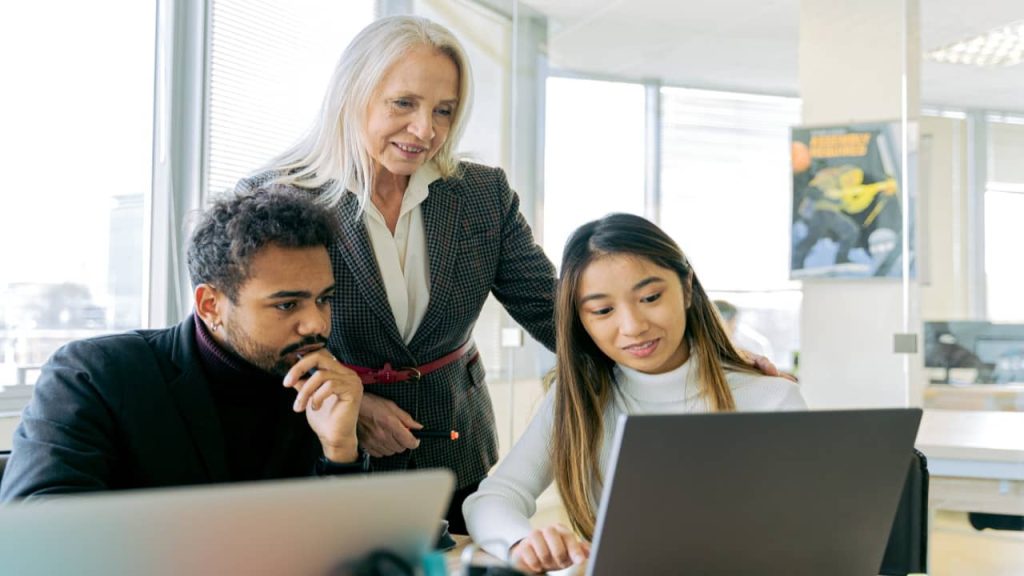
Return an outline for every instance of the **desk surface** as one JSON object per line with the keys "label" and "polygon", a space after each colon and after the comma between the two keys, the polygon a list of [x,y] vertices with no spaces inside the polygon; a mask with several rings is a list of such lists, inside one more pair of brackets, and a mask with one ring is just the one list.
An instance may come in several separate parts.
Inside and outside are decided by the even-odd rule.
{"label": "desk surface", "polygon": [[985,395],[1009,395],[1024,394],[1024,383],[988,384],[954,384],[932,383],[925,390],[925,395],[934,394],[941,394],[945,392],[953,392],[966,394]]}
{"label": "desk surface", "polygon": [[924,407],[947,410],[1011,411],[1019,411],[1024,412],[1024,384],[1015,383],[1013,384],[971,384],[967,385],[951,384],[932,384],[926,387],[924,394]]}
{"label": "desk surface", "polygon": [[961,459],[1024,463],[1024,413],[1016,412],[936,410],[930,408],[924,412],[916,443],[918,448],[929,458],[942,459]]}
{"label": "desk surface", "polygon": [[936,509],[1013,514],[1024,514],[1024,412],[962,411],[927,409],[924,413],[916,445],[926,455],[931,476],[929,490],[929,508]]}

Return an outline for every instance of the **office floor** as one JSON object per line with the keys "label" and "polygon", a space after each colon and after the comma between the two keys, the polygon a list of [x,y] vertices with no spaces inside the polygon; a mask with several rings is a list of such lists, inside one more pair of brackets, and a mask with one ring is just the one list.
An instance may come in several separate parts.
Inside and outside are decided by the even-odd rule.
{"label": "office floor", "polygon": [[979,532],[969,525],[966,513],[940,511],[936,515],[932,531],[930,576],[1019,576],[1024,574],[1024,532],[985,530]]}

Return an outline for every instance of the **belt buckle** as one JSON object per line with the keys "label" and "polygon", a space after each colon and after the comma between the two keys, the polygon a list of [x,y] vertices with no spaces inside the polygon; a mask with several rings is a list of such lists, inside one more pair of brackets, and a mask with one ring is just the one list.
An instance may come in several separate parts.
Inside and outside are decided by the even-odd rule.
{"label": "belt buckle", "polygon": [[376,383],[390,384],[398,381],[399,371],[397,371],[392,368],[390,363],[386,363],[383,367],[375,372],[374,377]]}
{"label": "belt buckle", "polygon": [[393,369],[390,363],[385,363],[384,367],[376,371],[374,375],[375,383],[390,384],[410,380],[418,382],[422,376],[421,371],[414,367],[402,368],[397,370]]}

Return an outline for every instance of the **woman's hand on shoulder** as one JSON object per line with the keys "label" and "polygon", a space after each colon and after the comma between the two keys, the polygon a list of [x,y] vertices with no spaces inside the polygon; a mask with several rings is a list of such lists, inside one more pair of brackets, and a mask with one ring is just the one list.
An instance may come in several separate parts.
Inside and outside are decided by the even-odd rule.
{"label": "woman's hand on shoulder", "polygon": [[774,363],[769,358],[746,351],[742,351],[750,360],[753,364],[755,369],[767,376],[781,377],[789,380],[793,382],[798,382],[797,378],[792,374],[780,371]]}
{"label": "woman's hand on shoulder", "polygon": [[534,530],[510,549],[510,558],[518,568],[527,570],[534,573],[563,569],[586,560],[589,556],[590,546],[587,542],[580,540],[576,534],[562,524],[555,524],[545,528]]}

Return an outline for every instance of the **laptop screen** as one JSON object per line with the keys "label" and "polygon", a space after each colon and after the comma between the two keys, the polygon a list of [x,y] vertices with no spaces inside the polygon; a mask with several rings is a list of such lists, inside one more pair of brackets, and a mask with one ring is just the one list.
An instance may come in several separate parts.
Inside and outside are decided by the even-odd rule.
{"label": "laptop screen", "polygon": [[853,575],[877,574],[908,470],[921,413],[919,408],[778,413],[736,413],[622,416],[612,451],[613,468],[605,481],[588,573],[595,576],[691,573],[704,575],[762,573]]}
{"label": "laptop screen", "polygon": [[387,549],[408,560],[414,560],[432,548],[454,484],[454,475],[445,469],[328,478],[311,478],[166,489],[139,490],[70,496],[6,506],[0,514],[0,559],[5,573],[20,576],[142,574],[150,576],[174,576],[188,574],[304,574],[319,576],[342,573],[336,569],[378,549]]}

